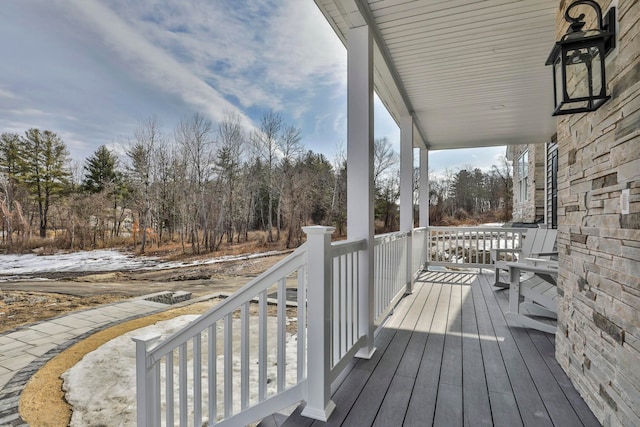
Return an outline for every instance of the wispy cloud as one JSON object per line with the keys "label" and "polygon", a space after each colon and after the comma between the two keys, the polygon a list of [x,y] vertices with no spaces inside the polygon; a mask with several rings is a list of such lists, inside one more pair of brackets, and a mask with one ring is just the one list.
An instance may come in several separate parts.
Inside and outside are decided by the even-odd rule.
{"label": "wispy cloud", "polygon": [[[309,0],[68,0],[51,0],[47,2],[7,2],[0,11],[0,50],[6,53],[0,72],[0,131],[23,131],[31,127],[47,128],[61,134],[75,157],[87,157],[100,145],[126,139],[142,119],[157,114],[168,131],[181,118],[200,111],[217,122],[228,112],[236,112],[249,129],[259,122],[262,112],[272,109],[283,114],[288,123],[302,128],[303,139],[310,149],[330,155],[336,143],[346,138],[346,52],[313,1]],[[23,32],[28,25],[33,31]]]}
{"label": "wispy cloud", "polygon": [[[149,0],[131,2],[124,0],[110,0],[106,3],[131,27],[135,27],[147,40],[152,40],[202,81],[211,83],[223,97],[235,99],[244,108],[267,105],[276,110],[295,107],[299,110],[307,108],[305,104],[319,86],[335,86],[346,87],[346,53],[329,28],[316,6],[310,1],[290,0],[269,1],[233,0],[184,2],[176,0],[165,2],[162,8],[155,8]],[[294,91],[298,96],[291,96]]]}
{"label": "wispy cloud", "polygon": [[138,78],[155,85],[163,91],[179,96],[187,103],[216,120],[222,120],[225,111],[236,111],[248,126],[252,121],[240,110],[221,96],[217,91],[203,81],[187,67],[177,61],[169,54],[146,38],[109,8],[95,0],[73,0],[60,2],[61,6],[66,7],[69,13],[77,16],[83,21],[87,22],[102,38],[107,47],[117,54],[129,65],[129,69],[138,74]]}
{"label": "wispy cloud", "polygon": [[8,90],[6,90],[0,87],[0,98],[11,99],[17,99],[18,97],[17,95],[12,92]]}

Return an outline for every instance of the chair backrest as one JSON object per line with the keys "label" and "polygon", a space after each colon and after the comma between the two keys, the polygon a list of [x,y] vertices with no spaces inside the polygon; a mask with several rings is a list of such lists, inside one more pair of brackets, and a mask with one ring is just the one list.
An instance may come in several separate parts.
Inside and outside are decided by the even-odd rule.
{"label": "chair backrest", "polygon": [[521,247],[521,257],[524,258],[528,257],[532,254],[541,253],[548,253],[553,251],[556,241],[557,233],[557,229],[537,228],[531,228],[525,233]]}

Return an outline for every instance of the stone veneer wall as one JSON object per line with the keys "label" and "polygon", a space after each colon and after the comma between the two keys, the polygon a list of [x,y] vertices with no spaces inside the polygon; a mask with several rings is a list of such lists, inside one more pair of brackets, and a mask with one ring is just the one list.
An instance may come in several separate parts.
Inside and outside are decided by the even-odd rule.
{"label": "stone veneer wall", "polygon": [[[531,223],[544,221],[545,193],[545,143],[540,144],[520,145],[508,146],[506,155],[507,159],[512,161],[513,169],[513,221],[518,222]],[[528,159],[529,166],[528,185],[528,199],[524,201],[519,200],[519,181],[518,160],[525,150],[529,150]]]}
{"label": "stone veneer wall", "polygon": [[[559,325],[556,340],[556,357],[590,407],[604,426],[640,426],[640,0],[617,0],[618,33],[616,49],[607,60],[608,89],[613,98],[596,112],[561,116],[558,121],[559,165],[558,171],[559,223],[558,245],[560,260],[559,292],[564,296],[559,311]],[[567,26],[562,15],[570,1],[560,1],[557,19],[557,37],[565,33]],[[620,198],[622,189],[630,189],[630,214],[621,214]],[[612,2],[600,0],[604,13]]]}

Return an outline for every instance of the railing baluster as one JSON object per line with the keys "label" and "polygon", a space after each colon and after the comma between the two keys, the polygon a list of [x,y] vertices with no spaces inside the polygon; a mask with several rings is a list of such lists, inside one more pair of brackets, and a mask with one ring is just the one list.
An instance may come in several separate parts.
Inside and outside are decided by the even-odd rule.
{"label": "railing baluster", "polygon": [[211,426],[216,422],[217,418],[217,357],[216,322],[208,327],[208,396],[208,408],[209,420],[208,425]]}
{"label": "railing baluster", "polygon": [[201,373],[202,369],[201,346],[201,334],[197,333],[193,339],[193,368],[194,406],[194,425],[197,426],[202,425],[202,378]]}
{"label": "railing baluster", "polygon": [[342,279],[339,284],[340,286],[340,307],[341,311],[340,328],[340,337],[341,347],[339,357],[342,358],[349,348],[348,335],[348,326],[345,320],[348,320],[348,311],[347,288],[347,265],[345,256],[340,256],[341,262],[340,275]]}
{"label": "railing baluster", "polygon": [[172,351],[166,355],[165,360],[165,396],[167,404],[166,403],[165,413],[166,423],[167,427],[173,427],[175,422],[174,415],[174,405],[169,403],[174,403],[174,371],[173,367],[174,365],[173,361],[174,355],[173,351]]}
{"label": "railing baluster", "polygon": [[355,341],[353,337],[353,253],[345,255],[345,278],[344,285],[346,298],[345,305],[347,314],[344,319],[346,331],[347,348],[351,347]]}
{"label": "railing baluster", "polygon": [[456,263],[458,263],[460,257],[459,252],[459,232],[455,232],[455,247],[456,259]]}
{"label": "railing baluster", "polygon": [[360,309],[359,302],[360,304],[360,289],[358,279],[357,279],[360,275],[359,256],[357,252],[352,253],[353,260],[353,264],[355,268],[353,270],[352,283],[352,287],[354,294],[354,309],[353,313],[354,319],[353,318],[354,328],[353,333],[355,340],[359,339],[359,331],[361,330],[359,313]]}
{"label": "railing baluster", "polygon": [[153,398],[154,405],[153,403],[152,409],[153,413],[152,418],[156,420],[158,424],[160,424],[161,414],[161,399],[160,401],[161,388],[160,363],[156,363],[150,369],[152,373],[151,376],[152,380],[150,384],[151,394]]}
{"label": "railing baluster", "polygon": [[301,382],[306,377],[306,331],[307,327],[306,322],[307,289],[304,280],[306,272],[303,266],[298,270],[297,279],[297,331],[298,338],[297,345],[297,382]]}
{"label": "railing baluster", "polygon": [[380,302],[380,313],[384,308],[385,302],[389,300],[390,286],[390,274],[393,268],[391,262],[390,245],[385,245],[383,250],[384,258],[383,266],[381,274],[383,275],[384,279],[384,285],[383,298]]}
{"label": "railing baluster", "polygon": [[331,343],[331,366],[332,366],[339,360],[340,346],[340,329],[339,331],[340,320],[339,316],[340,304],[339,298],[340,294],[335,288],[340,286],[340,269],[341,257],[339,256],[334,259],[332,263],[333,271],[332,295],[331,310],[330,309],[331,316],[331,325],[330,329],[332,338]]}
{"label": "railing baluster", "polygon": [[183,343],[179,348],[179,397],[180,419],[180,426],[187,426],[188,422],[188,417],[187,384],[188,380],[187,353],[187,344]]}
{"label": "railing baluster", "polygon": [[249,310],[250,308],[248,302],[241,306],[241,326],[240,330],[241,336],[241,384],[240,388],[241,396],[241,411],[247,408],[249,404]]}
{"label": "railing baluster", "polygon": [[259,374],[259,392],[258,401],[265,401],[267,393],[267,338],[268,334],[267,327],[267,292],[266,290],[260,293],[259,298],[259,354],[258,358],[259,360],[258,364]]}
{"label": "railing baluster", "polygon": [[224,414],[225,418],[229,417],[233,411],[233,346],[232,348],[233,339],[232,314],[228,314],[225,318],[224,333]]}
{"label": "railing baluster", "polygon": [[277,387],[278,393],[284,390],[286,382],[286,295],[286,278],[279,280],[278,287],[277,328]]}

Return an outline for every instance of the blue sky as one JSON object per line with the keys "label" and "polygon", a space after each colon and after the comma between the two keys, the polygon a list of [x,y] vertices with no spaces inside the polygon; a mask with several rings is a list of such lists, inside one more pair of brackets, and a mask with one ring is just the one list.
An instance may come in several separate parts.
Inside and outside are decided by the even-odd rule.
{"label": "blue sky", "polygon": [[[199,111],[216,122],[228,112],[237,112],[248,129],[258,124],[263,113],[271,109],[283,115],[287,123],[301,129],[305,146],[332,159],[337,147],[346,145],[346,51],[312,0],[97,0],[4,0],[0,11],[0,50],[3,64],[0,68],[0,132],[23,132],[32,127],[52,130],[63,138],[74,160],[82,162],[101,145],[113,146],[124,143],[141,121],[155,115],[169,133],[179,120]],[[455,169],[465,165],[487,168],[505,151],[501,148],[431,153],[431,169]],[[376,107],[376,137],[387,137],[396,144],[400,131],[378,101]]]}

